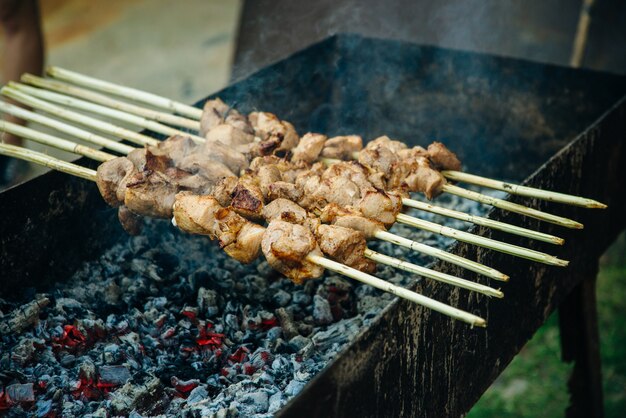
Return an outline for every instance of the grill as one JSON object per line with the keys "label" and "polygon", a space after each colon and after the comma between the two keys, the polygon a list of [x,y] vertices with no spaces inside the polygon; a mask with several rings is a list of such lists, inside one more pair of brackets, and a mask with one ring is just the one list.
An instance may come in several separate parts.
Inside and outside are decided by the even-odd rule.
{"label": "grill", "polygon": [[[478,331],[403,301],[394,301],[359,333],[358,337],[278,412],[278,416],[347,416],[460,415],[467,411],[553,310],[585,279],[593,275],[599,256],[624,227],[625,199],[622,192],[626,175],[620,168],[625,161],[624,134],[626,127],[626,77],[557,67],[504,58],[339,34],[266,68],[215,94],[245,112],[261,108],[292,122],[300,132],[313,131],[334,135],[355,133],[369,139],[384,134],[415,145],[441,139],[465,161],[469,172],[577,195],[588,196],[608,204],[608,210],[596,213],[535,200],[531,206],[583,222],[585,230],[569,231],[497,209],[489,213],[492,218],[565,237],[566,245],[556,255],[572,261],[568,270],[547,267],[458,242],[451,251],[507,273],[513,279],[503,287],[507,297],[500,302],[422,280],[417,286],[422,293],[487,318],[490,328]],[[69,276],[83,261],[93,259],[126,237],[92,184],[52,172],[0,194],[0,269],[4,282],[3,297],[31,292]],[[539,243],[477,227],[475,233],[543,251],[553,250]],[[441,262],[434,269],[478,281],[485,280]],[[80,165],[95,166],[90,161],[79,161]]]}

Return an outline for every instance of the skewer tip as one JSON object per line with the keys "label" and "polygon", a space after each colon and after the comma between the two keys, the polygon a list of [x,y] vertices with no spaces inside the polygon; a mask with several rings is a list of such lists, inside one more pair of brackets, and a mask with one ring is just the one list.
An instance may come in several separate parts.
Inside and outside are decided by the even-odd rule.
{"label": "skewer tip", "polygon": [[559,245],[564,245],[565,241],[563,238],[555,237],[550,241],[554,244]]}
{"label": "skewer tip", "polygon": [[591,200],[588,206],[588,208],[597,209],[605,209],[609,206],[607,205],[602,203],[594,200]]}
{"label": "skewer tip", "polygon": [[471,325],[474,326],[480,327],[482,328],[486,328],[487,326],[487,321],[481,318],[479,318]]}

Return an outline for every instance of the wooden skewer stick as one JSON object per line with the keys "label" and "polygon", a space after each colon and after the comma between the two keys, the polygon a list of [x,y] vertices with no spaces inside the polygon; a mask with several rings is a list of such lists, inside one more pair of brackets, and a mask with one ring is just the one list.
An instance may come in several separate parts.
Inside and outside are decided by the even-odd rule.
{"label": "wooden skewer stick", "polygon": [[[470,324],[474,326],[486,327],[486,321],[482,318],[429,298],[399,286],[394,285],[374,276],[368,274],[334,261],[321,256],[309,254],[307,260],[322,267],[379,289],[446,315]],[[96,171],[57,159],[44,154],[21,147],[0,143],[0,154],[29,161],[89,180],[96,181]]]}
{"label": "wooden skewer stick", "polygon": [[466,259],[462,257],[428,245],[402,237],[398,235],[381,230],[379,230],[374,235],[375,238],[408,248],[415,251],[428,255],[459,266],[494,279],[502,281],[508,281],[508,276],[494,269],[473,261]]}
{"label": "wooden skewer stick", "polygon": [[36,163],[52,169],[76,176],[92,181],[96,181],[96,171],[54,158],[42,153],[21,147],[16,146],[3,143],[0,143],[0,155],[8,156]]}
{"label": "wooden skewer stick", "polygon": [[83,111],[103,116],[137,126],[158,133],[169,136],[176,135],[186,136],[199,143],[206,142],[205,138],[179,130],[145,118],[96,104],[57,93],[9,81],[8,86],[31,96],[50,102],[71,107]]}
{"label": "wooden skewer stick", "polygon": [[115,158],[117,157],[111,154],[69,141],[31,129],[26,127],[9,122],[0,121],[0,131],[7,132],[19,137],[30,140],[72,153],[80,155],[102,162]]}
{"label": "wooden skewer stick", "polygon": [[401,287],[392,284],[376,277],[352,268],[324,257],[309,254],[306,259],[327,269],[344,275],[366,284],[410,301],[446,315],[470,324],[474,326],[486,327],[486,321],[481,318],[467,312],[452,307]]}
{"label": "wooden skewer stick", "polygon": [[478,216],[471,215],[466,213],[434,205],[424,202],[408,198],[402,198],[403,205],[425,211],[452,218],[468,222],[517,235],[557,245],[563,245],[564,239],[552,235],[506,223]]}
{"label": "wooden skewer stick", "polygon": [[133,88],[117,85],[113,83],[101,80],[57,67],[48,67],[46,71],[51,77],[59,79],[75,84],[91,88],[95,90],[120,96],[135,101],[140,102],[178,113],[187,117],[200,120],[202,114],[202,110],[189,105],[160,96]]}
{"label": "wooden skewer stick", "polygon": [[26,94],[11,87],[5,86],[0,91],[4,95],[33,108],[41,110],[45,112],[76,123],[92,127],[98,130],[109,134],[123,137],[124,139],[139,145],[156,145],[160,142],[155,139],[128,129],[118,127],[109,123],[80,114],[49,103]]}
{"label": "wooden skewer stick", "polygon": [[200,123],[196,120],[189,119],[168,113],[158,111],[122,101],[107,96],[93,91],[67,84],[51,79],[47,79],[30,74],[25,74],[21,76],[21,81],[28,84],[49,90],[70,95],[76,97],[114,109],[137,115],[153,120],[175,126],[186,128],[198,132],[200,129]]}
{"label": "wooden skewer stick", "polygon": [[563,267],[567,266],[569,262],[541,252],[510,244],[458,230],[400,213],[396,218],[398,222],[413,226],[427,231],[443,235],[464,242],[484,247],[515,256],[546,264]]}
{"label": "wooden skewer stick", "polygon": [[453,276],[430,269],[392,257],[378,253],[370,249],[365,249],[364,256],[378,263],[386,265],[438,281],[444,283],[480,293],[489,296],[500,298],[504,297],[503,293],[499,290],[474,282]]}
{"label": "wooden skewer stick", "polygon": [[90,143],[104,147],[110,150],[125,154],[135,149],[134,147],[97,135],[57,120],[19,107],[6,102],[0,101],[0,112],[8,114],[24,120],[37,123],[68,134]]}
{"label": "wooden skewer stick", "polygon": [[446,183],[443,187],[443,191],[452,194],[482,203],[527,216],[544,221],[573,229],[583,229],[583,224],[573,220],[544,212],[508,201],[485,195]]}
{"label": "wooden skewer stick", "polygon": [[606,205],[592,199],[561,193],[504,182],[462,172],[446,170],[441,172],[445,177],[451,180],[482,186],[507,192],[513,194],[577,206],[588,208],[595,208],[606,209]]}

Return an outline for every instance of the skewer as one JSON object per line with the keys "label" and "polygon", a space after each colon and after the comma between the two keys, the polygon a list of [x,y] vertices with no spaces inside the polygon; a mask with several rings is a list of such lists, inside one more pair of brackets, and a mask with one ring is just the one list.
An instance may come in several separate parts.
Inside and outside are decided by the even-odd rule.
{"label": "skewer", "polygon": [[144,117],[153,120],[171,125],[186,128],[195,131],[200,131],[200,124],[198,121],[142,107],[129,103],[114,99],[108,96],[89,90],[56,81],[51,79],[47,79],[30,74],[22,74],[21,81],[28,84],[60,93],[62,93],[115,109]]}
{"label": "skewer", "polygon": [[23,93],[11,87],[5,86],[0,91],[4,95],[33,108],[41,110],[54,115],[83,125],[87,125],[106,133],[117,136],[123,137],[124,139],[142,146],[147,144],[152,145],[158,144],[157,140],[142,134],[123,128],[118,127],[109,123],[74,112],[33,97]]}
{"label": "skewer", "polygon": [[451,209],[433,205],[429,203],[407,198],[402,198],[403,205],[425,211],[452,218],[468,222],[517,235],[553,244],[560,245],[564,245],[564,239],[552,235],[491,219],[473,215]]}
{"label": "skewer", "polygon": [[334,272],[339,273],[368,285],[379,289],[446,315],[470,324],[474,326],[486,327],[486,321],[481,318],[467,312],[457,309],[414,292],[399,286],[394,285],[376,277],[323,257],[311,254],[307,256],[307,260]]}
{"label": "skewer", "polygon": [[27,95],[58,104],[68,106],[80,110],[107,117],[137,126],[151,131],[169,136],[176,135],[181,135],[189,137],[196,142],[206,142],[205,138],[179,130],[145,118],[96,104],[57,93],[9,81],[8,86]]}
{"label": "skewer", "polygon": [[493,296],[499,298],[505,297],[501,291],[481,284],[443,273],[391,257],[374,251],[370,249],[365,249],[364,256],[378,263],[383,264],[431,279],[458,287],[473,291],[489,296]]}
{"label": "skewer", "polygon": [[[53,77],[98,90],[118,95],[147,104],[185,114],[189,117],[198,120],[202,117],[202,110],[164,97],[136,89],[118,85],[57,67],[48,67],[47,74]],[[443,171],[444,176],[454,179],[461,175],[468,179],[472,178],[479,181],[484,181],[492,185],[485,187],[491,187],[520,195],[591,208],[607,208],[604,204],[590,199],[537,189],[523,186],[519,186],[495,180],[455,171]],[[504,188],[493,187],[499,185]],[[517,192],[511,191],[516,188]],[[471,181],[458,179],[460,181]]]}
{"label": "skewer", "polygon": [[47,67],[46,73],[52,77],[97,90],[103,92],[109,93],[129,99],[172,111],[199,121],[202,115],[202,110],[158,95],[146,92],[133,88],[118,85],[57,67]]}
{"label": "skewer", "polygon": [[[475,326],[486,327],[486,321],[482,318],[434,300],[399,286],[394,285],[374,276],[368,274],[334,261],[321,256],[310,254],[306,257],[308,261],[330,270],[415,303]],[[0,143],[0,155],[5,155],[29,161],[89,180],[96,181],[96,171],[57,159],[41,153],[20,147]]]}
{"label": "skewer", "polygon": [[396,219],[399,222],[458,240],[498,251],[515,256],[546,264],[565,267],[569,262],[541,252],[510,244],[451,228],[400,213]]}
{"label": "skewer", "polygon": [[50,135],[19,125],[10,122],[0,121],[0,131],[4,131],[19,137],[30,140],[68,152],[80,155],[102,162],[115,158],[116,156],[111,154],[69,141]]}
{"label": "skewer", "polygon": [[595,208],[604,209],[608,206],[592,199],[530,187],[495,180],[480,176],[457,171],[446,170],[441,172],[447,179],[486,187],[507,192],[512,194],[529,197],[588,208]]}
{"label": "skewer", "polygon": [[0,155],[4,155],[28,161],[59,171],[79,177],[92,181],[96,181],[96,171],[71,163],[66,162],[62,160],[54,158],[42,153],[21,147],[2,143],[0,143]]}
{"label": "skewer", "polygon": [[0,112],[8,114],[24,120],[37,123],[68,134],[87,142],[104,147],[110,150],[125,154],[136,148],[92,133],[81,129],[60,121],[25,109],[0,100]]}
{"label": "skewer", "polygon": [[518,204],[504,200],[485,195],[446,183],[443,187],[443,191],[465,198],[520,214],[544,221],[573,229],[583,229],[583,224],[573,220],[544,212]]}

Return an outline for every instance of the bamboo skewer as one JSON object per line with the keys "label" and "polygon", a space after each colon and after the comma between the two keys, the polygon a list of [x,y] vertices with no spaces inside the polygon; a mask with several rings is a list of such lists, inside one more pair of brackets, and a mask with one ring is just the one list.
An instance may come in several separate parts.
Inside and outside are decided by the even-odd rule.
{"label": "bamboo skewer", "polygon": [[109,123],[83,115],[79,113],[67,110],[63,108],[33,97],[10,87],[5,86],[0,91],[4,95],[31,107],[59,117],[82,125],[86,125],[111,135],[120,136],[129,141],[141,145],[158,145],[158,140],[139,133],[123,128],[118,127]]}
{"label": "bamboo skewer", "polygon": [[374,235],[375,238],[411,249],[411,250],[419,252],[459,266],[494,279],[502,281],[508,281],[508,276],[494,269],[443,250],[420,243],[383,230],[379,230]]}
{"label": "bamboo skewer", "polygon": [[500,298],[504,297],[503,293],[499,290],[474,282],[453,276],[430,269],[376,252],[370,249],[366,249],[364,255],[368,258],[378,263],[383,264],[428,278],[434,280],[454,286],[477,292],[489,296]]}
{"label": "bamboo skewer", "polygon": [[[387,282],[381,279],[334,261],[321,256],[309,254],[307,260],[322,267],[397,296],[474,326],[486,327],[486,321],[482,318],[432,299],[396,285]],[[29,161],[89,180],[96,181],[96,171],[57,159],[41,153],[20,147],[0,143],[0,154]]]}
{"label": "bamboo skewer", "polygon": [[34,86],[69,95],[118,110],[141,116],[153,120],[175,126],[186,128],[195,131],[200,131],[200,124],[198,121],[163,112],[158,111],[142,107],[129,103],[114,99],[108,96],[89,90],[56,81],[57,80],[47,79],[29,74],[25,74],[21,76],[21,81]]}
{"label": "bamboo skewer", "polygon": [[419,294],[399,286],[394,285],[374,276],[368,274],[323,257],[309,254],[306,259],[329,270],[339,273],[366,284],[428,308],[454,318],[470,324],[474,326],[486,327],[486,321],[481,318],[467,312],[452,307]]}
{"label": "bamboo skewer", "polygon": [[3,143],[0,143],[0,155],[3,155],[28,161],[59,171],[86,179],[92,181],[96,181],[96,171],[94,170],[79,166],[75,164],[66,162],[29,149]]}
{"label": "bamboo skewer", "polygon": [[443,187],[443,191],[455,195],[503,209],[544,221],[573,229],[583,229],[583,224],[573,220],[544,212],[508,201],[485,195],[446,183]]}
{"label": "bamboo skewer", "polygon": [[202,110],[158,95],[146,92],[133,88],[118,85],[57,67],[48,67],[46,71],[51,77],[59,79],[96,90],[116,95],[164,109],[166,109],[197,120],[201,120]]}
{"label": "bamboo skewer", "polygon": [[89,102],[46,90],[25,85],[9,81],[8,86],[27,95],[58,104],[67,106],[127,123],[158,133],[169,136],[176,135],[181,135],[189,137],[196,142],[206,142],[205,138],[179,130],[145,118]]}
{"label": "bamboo skewer", "polygon": [[491,249],[522,258],[528,259],[533,261],[551,265],[565,267],[569,262],[541,252],[510,244],[451,228],[400,213],[396,219],[398,222],[413,226],[418,228],[452,238],[464,242],[469,243]]}
{"label": "bamboo skewer", "polygon": [[500,181],[462,172],[446,170],[441,172],[445,177],[451,180],[473,184],[507,192],[513,194],[577,206],[588,208],[598,208],[603,209],[608,206],[595,200],[567,194],[544,190]]}
{"label": "bamboo skewer", "polygon": [[0,101],[0,111],[24,120],[37,123],[65,133],[73,136],[87,142],[104,147],[110,150],[125,154],[135,149],[135,148],[125,144],[97,135],[57,120],[19,107],[6,102]]}
{"label": "bamboo skewer", "polygon": [[4,131],[19,137],[30,140],[68,152],[84,156],[100,162],[106,161],[117,157],[111,154],[69,141],[50,135],[28,128],[10,122],[0,121],[0,131]]}
{"label": "bamboo skewer", "polygon": [[557,245],[563,245],[564,240],[559,237],[510,224],[478,216],[472,215],[462,212],[434,205],[413,199],[403,198],[403,205],[425,211],[452,218],[468,222],[517,235]]}

